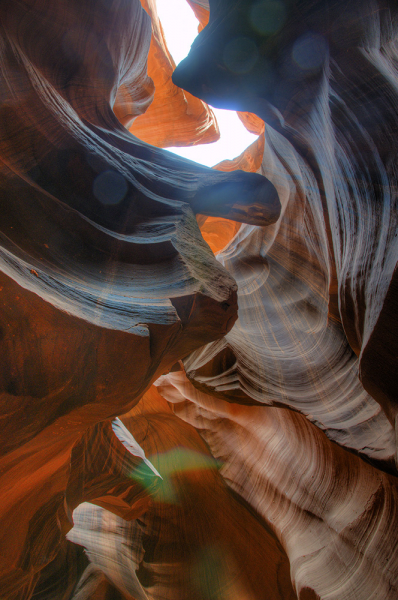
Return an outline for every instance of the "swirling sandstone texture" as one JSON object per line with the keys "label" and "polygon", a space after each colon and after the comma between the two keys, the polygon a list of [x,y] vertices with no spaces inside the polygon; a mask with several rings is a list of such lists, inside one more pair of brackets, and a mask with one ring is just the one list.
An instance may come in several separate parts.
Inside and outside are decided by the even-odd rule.
{"label": "swirling sandstone texture", "polygon": [[[269,228],[243,226],[217,258],[238,281],[239,321],[226,337],[191,354],[183,363],[194,388],[179,374],[172,374],[159,388],[168,400],[178,402],[175,412],[200,430],[215,457],[222,460],[225,479],[273,526],[289,557],[295,589],[301,598],[313,593],[322,598],[397,598],[397,539],[388,530],[396,514],[396,479],[381,472],[397,475],[396,424],[397,390],[397,283],[397,135],[398,124],[397,45],[397,4],[391,3],[292,2],[286,11],[269,6],[267,25],[275,30],[265,32],[258,3],[213,1],[208,25],[198,37],[188,58],[177,68],[173,81],[211,103],[254,111],[265,121],[263,162],[260,169],[277,187],[283,210],[277,223]],[[248,162],[243,157],[218,167],[228,170]],[[345,449],[370,462],[376,469],[366,466]],[[306,417],[277,408],[264,409],[262,405],[293,409]],[[229,408],[224,401],[254,406]],[[246,152],[256,156],[256,147]]]}
{"label": "swirling sandstone texture", "polygon": [[[292,600],[296,598],[290,581],[288,560],[283,549],[268,525],[256,515],[228,488],[208,447],[196,430],[173,413],[165,400],[152,388],[132,411],[123,419],[163,477],[149,508],[141,517],[129,523],[89,503],[82,504],[74,513],[75,526],[68,535],[68,539],[83,545],[87,549],[90,567],[105,574],[109,582],[123,593],[123,597],[141,600],[160,598],[170,598],[200,600],[204,598],[234,598],[239,599],[270,598]],[[81,577],[80,592],[87,594],[87,568]]]}
{"label": "swirling sandstone texture", "polygon": [[[203,242],[195,218],[196,212],[262,224],[274,222],[281,210],[275,187],[258,174],[215,172],[152,147],[129,134],[112,112],[135,115],[142,113],[151,101],[154,89],[146,69],[152,22],[137,0],[102,2],[91,0],[19,0],[0,4],[1,70],[0,143],[0,226],[1,360],[0,563],[0,597],[19,600],[50,595],[63,559],[74,555],[64,537],[72,523],[72,510],[87,499],[127,520],[145,511],[158,477],[122,445],[110,428],[109,417],[125,412],[138,401],[150,384],[174,362],[201,345],[223,336],[236,321],[236,284]],[[77,583],[63,576],[63,594]]]}
{"label": "swirling sandstone texture", "polygon": [[148,75],[155,82],[153,100],[144,114],[140,115],[132,104],[130,91],[125,86],[121,86],[118,91],[114,111],[120,122],[134,134],[142,140],[159,147],[194,145],[200,143],[209,143],[219,139],[218,127],[211,109],[203,102],[174,85],[171,78],[175,65],[174,61],[167,48],[166,42],[162,28],[158,18],[155,0],[142,0],[141,4],[151,18],[152,30],[151,42],[148,55]]}
{"label": "swirling sandstone texture", "polygon": [[[397,5],[395,1],[360,0],[349,3],[330,0],[300,0],[270,5],[240,0],[214,0],[211,5],[209,25],[196,38],[189,55],[173,75],[174,82],[214,105],[224,105],[254,112],[266,122],[271,136],[271,152],[287,172],[281,184],[288,188],[290,179],[304,202],[297,218],[281,218],[275,232],[290,225],[306,247],[295,250],[299,243],[285,232],[284,250],[291,264],[279,266],[293,275],[285,277],[291,283],[304,262],[311,270],[313,261],[321,263],[316,272],[323,271],[330,320],[340,321],[349,346],[359,359],[358,368],[363,386],[380,404],[394,427],[397,409],[396,374],[397,347],[396,320],[391,318],[396,304],[398,239],[397,234]],[[294,285],[292,290],[304,299],[316,287],[322,295],[318,281],[312,287],[305,283],[303,293]],[[310,307],[309,329],[317,328],[318,307]],[[270,240],[266,242],[258,252],[268,260]],[[286,211],[294,210],[286,188]],[[287,302],[292,306],[298,305],[290,292]],[[304,272],[298,279],[306,280]]]}
{"label": "swirling sandstone texture", "polygon": [[[152,0],[19,0],[1,5],[0,203],[1,348],[0,597],[6,600],[289,600],[394,600],[398,597],[397,510],[397,250],[398,8],[393,0],[210,0],[188,0],[200,22],[200,35],[170,81],[173,67]],[[218,127],[206,103],[239,110],[242,122],[259,137],[241,156],[210,170],[153,147],[212,141]],[[108,419],[119,415],[156,470],[130,451],[113,430]]]}

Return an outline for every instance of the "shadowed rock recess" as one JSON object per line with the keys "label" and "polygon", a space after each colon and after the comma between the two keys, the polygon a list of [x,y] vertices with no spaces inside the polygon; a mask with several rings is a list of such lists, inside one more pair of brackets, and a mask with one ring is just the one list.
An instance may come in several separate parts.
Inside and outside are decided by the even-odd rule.
{"label": "shadowed rock recess", "polygon": [[[0,600],[395,600],[398,596],[398,453],[398,268],[398,5],[391,0],[187,0],[199,20],[199,33],[188,56],[175,70],[153,0],[5,0],[0,3],[0,420]],[[259,137],[241,156],[210,169],[176,156],[161,147],[213,142],[220,134],[209,104],[238,111],[243,124]]]}

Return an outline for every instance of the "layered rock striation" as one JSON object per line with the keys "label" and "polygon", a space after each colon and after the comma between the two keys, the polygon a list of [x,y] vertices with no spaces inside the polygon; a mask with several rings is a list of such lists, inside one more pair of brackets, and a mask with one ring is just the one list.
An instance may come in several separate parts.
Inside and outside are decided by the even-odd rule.
{"label": "layered rock striation", "polygon": [[[396,368],[397,160],[397,6],[392,0],[308,1],[188,0],[200,22],[200,32],[188,57],[175,70],[165,42],[154,1],[22,0],[1,4],[0,203],[1,385],[0,532],[0,596],[6,600],[148,600],[259,599],[394,600],[398,593],[395,531],[397,516]],[[219,132],[208,103],[235,110],[259,139],[239,157],[210,170],[155,147],[214,141]],[[135,439],[126,437],[109,423],[118,414]]]}
{"label": "layered rock striation", "polygon": [[[349,345],[359,359],[360,378],[364,387],[381,405],[390,422],[395,426],[396,401],[395,378],[395,324],[388,333],[384,314],[391,314],[395,285],[397,257],[396,158],[397,154],[396,3],[385,1],[354,2],[348,7],[342,2],[319,1],[315,2],[298,1],[272,4],[240,1],[229,3],[217,0],[211,3],[210,23],[198,36],[189,55],[172,76],[175,82],[215,106],[222,105],[252,111],[262,118],[270,128],[272,154],[276,154],[297,186],[301,186],[307,212],[318,212],[321,223],[309,224],[309,235],[318,239],[309,251],[317,255],[327,275],[329,316],[342,324]],[[295,226],[300,227],[299,220],[290,219]]]}
{"label": "layered rock striation", "polygon": [[[236,283],[216,261],[201,236],[193,213],[200,211],[250,222],[267,222],[277,219],[280,207],[275,187],[258,175],[217,173],[154,148],[129,134],[111,111],[122,89],[122,105],[140,114],[152,99],[153,86],[145,71],[151,36],[151,20],[138,2],[51,2],[20,2],[1,5],[2,96],[0,109],[1,201],[1,400],[2,404],[0,517],[2,557],[0,587],[3,598],[30,598],[41,570],[56,557],[76,504],[89,499],[130,517],[144,509],[147,492],[126,474],[134,470],[118,440],[108,441],[106,420],[131,408],[151,383],[177,360],[200,345],[225,334],[236,320]],[[74,484],[94,460],[89,469],[89,482]],[[102,443],[104,463],[98,462]],[[80,444],[79,460],[73,457]]]}

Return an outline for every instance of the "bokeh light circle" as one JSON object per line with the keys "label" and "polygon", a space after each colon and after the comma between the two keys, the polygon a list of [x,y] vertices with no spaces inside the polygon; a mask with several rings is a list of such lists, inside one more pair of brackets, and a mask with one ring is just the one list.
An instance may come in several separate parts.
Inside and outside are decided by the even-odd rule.
{"label": "bokeh light circle", "polygon": [[264,35],[270,35],[275,33],[281,29],[285,21],[286,15],[286,10],[283,2],[279,0],[264,0],[254,4],[250,9],[249,18],[250,24],[257,33]]}
{"label": "bokeh light circle", "polygon": [[224,50],[223,57],[224,63],[231,72],[238,74],[242,74],[250,72],[257,62],[258,58],[258,52],[257,47],[254,41],[245,37],[239,37],[230,41],[226,46]]}
{"label": "bokeh light circle", "polygon": [[326,40],[320,34],[309,32],[298,38],[293,45],[292,56],[295,62],[301,69],[309,71],[314,70],[318,70],[322,65],[326,57],[328,49]]}
{"label": "bokeh light circle", "polygon": [[124,198],[128,190],[128,185],[126,179],[118,172],[111,170],[106,170],[97,176],[93,184],[93,192],[96,198],[104,205],[118,205]]}

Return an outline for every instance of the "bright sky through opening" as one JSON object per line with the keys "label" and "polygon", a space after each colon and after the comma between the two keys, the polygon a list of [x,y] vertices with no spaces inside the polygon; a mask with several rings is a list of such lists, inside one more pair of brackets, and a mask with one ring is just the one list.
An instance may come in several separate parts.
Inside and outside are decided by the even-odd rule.
{"label": "bright sky through opening", "polygon": [[[257,137],[246,130],[235,112],[217,109],[213,109],[219,126],[221,137],[219,141],[211,144],[203,144],[190,147],[167,148],[179,155],[207,166],[213,166],[226,159],[232,159],[240,155]],[[190,49],[191,44],[198,33],[198,22],[192,10],[185,0],[157,0],[157,7],[169,50],[176,64],[186,57]]]}

